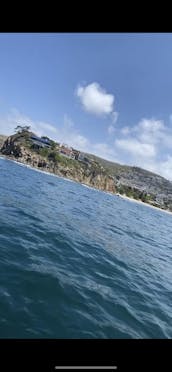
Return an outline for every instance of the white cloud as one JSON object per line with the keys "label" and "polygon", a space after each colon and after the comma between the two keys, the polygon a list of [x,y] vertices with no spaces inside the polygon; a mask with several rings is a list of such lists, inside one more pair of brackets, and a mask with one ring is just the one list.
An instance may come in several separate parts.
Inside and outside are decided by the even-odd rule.
{"label": "white cloud", "polygon": [[145,158],[153,157],[156,155],[156,151],[155,147],[151,144],[143,143],[140,142],[136,139],[129,138],[127,139],[118,139],[115,141],[115,145],[119,148],[126,152],[130,153],[132,156],[147,157]]}
{"label": "white cloud", "polygon": [[135,136],[142,142],[153,144],[158,147],[159,145],[161,148],[165,147],[169,147],[171,150],[172,144],[172,130],[167,125],[166,126],[162,120],[158,120],[151,118],[153,119],[142,119],[137,125],[130,129],[130,133],[131,133]]}
{"label": "white cloud", "polygon": [[151,119],[142,119],[134,129],[137,132],[140,139],[142,141],[150,143],[158,143],[163,137],[163,133],[165,129],[165,127],[163,121],[159,120]]}
{"label": "white cloud", "polygon": [[101,117],[107,117],[111,120],[111,124],[107,127],[108,134],[112,135],[115,131],[115,127],[113,126],[117,123],[119,113],[114,110],[114,101],[115,99],[113,94],[110,94],[105,91],[98,83],[94,82],[85,86],[81,86],[81,85],[77,88],[76,93],[77,97],[79,98],[84,110],[94,115]]}
{"label": "white cloud", "polygon": [[167,126],[166,128],[162,120],[157,120],[153,118],[149,119],[142,118],[137,125],[133,126],[130,127],[126,126],[121,129],[121,134],[125,135],[132,134],[132,135],[137,137],[141,142],[146,142],[150,143],[154,142],[155,143],[163,139],[164,135],[167,130]]}
{"label": "white cloud", "polygon": [[83,151],[89,151],[90,143],[88,139],[79,133],[74,129],[74,130],[69,132],[62,128],[62,130],[59,130],[57,141],[64,143],[77,149]]}
{"label": "white cloud", "polygon": [[119,162],[115,148],[111,146],[106,143],[95,143],[97,144],[92,144],[92,146],[90,148],[91,151],[90,152],[98,156],[108,160],[110,161]]}
{"label": "white cloud", "polygon": [[165,129],[164,122],[162,120],[148,119],[143,118],[139,123],[139,128],[143,128],[141,129],[154,133],[160,130],[161,130]]}
{"label": "white cloud", "polygon": [[[120,151],[122,150],[121,156],[125,159],[125,163],[139,166],[148,170],[156,173],[161,175],[166,178],[172,180],[172,156],[170,155],[172,146],[172,131],[163,121],[152,118],[150,119],[144,118],[139,121],[137,125],[130,127],[125,127],[121,129],[120,134],[116,140],[115,145]],[[127,158],[125,158],[125,153],[127,154]]]}
{"label": "white cloud", "polygon": [[76,94],[77,96],[80,100],[84,109],[88,112],[99,116],[112,114],[114,110],[113,111],[114,100],[114,96],[111,94],[106,93],[106,92],[98,83],[94,82],[90,84],[84,87],[85,86],[79,86],[77,89]]}
{"label": "white cloud", "polygon": [[158,174],[167,179],[172,181],[172,156],[168,154],[165,160],[156,159],[158,158],[152,159],[148,159],[142,160],[144,161],[139,160],[137,165],[154,173]]}

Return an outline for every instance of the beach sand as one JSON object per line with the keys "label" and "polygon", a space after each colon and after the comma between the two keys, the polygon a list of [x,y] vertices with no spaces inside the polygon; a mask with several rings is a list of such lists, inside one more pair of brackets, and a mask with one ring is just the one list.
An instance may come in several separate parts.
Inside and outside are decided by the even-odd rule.
{"label": "beach sand", "polygon": [[158,210],[162,212],[169,213],[167,214],[172,214],[172,212],[171,212],[167,210],[162,209],[158,207],[151,205],[147,203],[142,202],[141,200],[137,200],[133,198],[128,197],[125,195],[118,194],[118,196],[122,198],[130,201],[136,203],[147,206],[148,207]]}

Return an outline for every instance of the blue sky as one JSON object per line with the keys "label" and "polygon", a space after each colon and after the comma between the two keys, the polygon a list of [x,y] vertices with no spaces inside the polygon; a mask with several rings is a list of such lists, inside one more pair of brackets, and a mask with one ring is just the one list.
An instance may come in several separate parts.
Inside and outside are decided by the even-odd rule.
{"label": "blue sky", "polygon": [[0,134],[11,134],[17,124],[29,124],[38,135],[46,135],[58,141],[63,142],[84,151],[93,153],[110,160],[125,164],[136,165],[155,172],[171,180],[172,178],[172,34],[139,33],[121,34],[94,34],[90,33],[76,34],[35,33],[21,34],[9,33],[0,35]]}

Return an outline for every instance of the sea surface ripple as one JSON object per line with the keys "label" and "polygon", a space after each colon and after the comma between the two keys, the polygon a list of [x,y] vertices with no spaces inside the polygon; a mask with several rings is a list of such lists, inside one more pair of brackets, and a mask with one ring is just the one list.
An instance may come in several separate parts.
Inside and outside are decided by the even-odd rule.
{"label": "sea surface ripple", "polygon": [[172,215],[96,190],[84,186],[80,184],[24,167],[4,159],[0,159],[0,338],[172,338]]}

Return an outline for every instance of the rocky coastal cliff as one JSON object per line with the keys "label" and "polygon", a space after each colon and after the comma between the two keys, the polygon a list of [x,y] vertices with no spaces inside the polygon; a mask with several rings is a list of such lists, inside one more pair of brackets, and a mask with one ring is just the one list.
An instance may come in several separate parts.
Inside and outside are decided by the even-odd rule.
{"label": "rocky coastal cliff", "polygon": [[8,136],[0,135],[0,150],[2,146],[7,137]]}
{"label": "rocky coastal cliff", "polygon": [[[90,154],[85,154],[88,161],[79,161],[79,158],[70,158],[70,156],[64,156],[60,150],[60,144],[48,139],[50,145],[44,146],[35,145],[32,137],[36,135],[27,130],[8,137],[0,136],[1,140],[1,146],[0,151],[1,155],[36,168],[64,177],[107,192],[121,194],[137,200],[139,200],[162,209],[172,211],[172,183],[164,178],[158,175],[143,169],[136,167],[127,166],[111,162]],[[76,150],[72,149],[73,153],[80,153]],[[46,139],[48,137],[41,137]]]}
{"label": "rocky coastal cliff", "polygon": [[46,152],[45,149],[37,150],[33,149],[28,136],[12,135],[5,140],[1,148],[1,154],[6,156],[10,159],[17,160],[17,161],[48,172],[53,173],[59,176],[62,176],[95,188],[109,192],[115,193],[115,183],[113,179],[98,163],[94,161],[87,164],[71,159],[59,155],[57,149],[53,151],[51,149]]}

